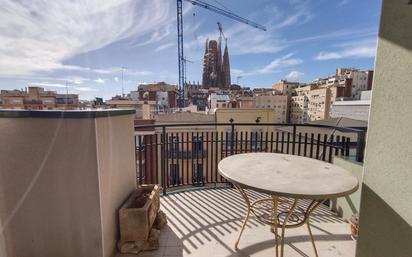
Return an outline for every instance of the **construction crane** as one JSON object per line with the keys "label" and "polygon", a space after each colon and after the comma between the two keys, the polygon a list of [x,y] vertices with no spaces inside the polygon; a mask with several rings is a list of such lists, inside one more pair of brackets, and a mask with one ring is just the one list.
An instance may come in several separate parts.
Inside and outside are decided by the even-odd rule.
{"label": "construction crane", "polygon": [[[200,0],[180,0],[176,0],[177,4],[177,22],[178,44],[178,70],[179,74],[178,87],[178,104],[180,109],[184,107],[184,96],[185,72],[185,65],[186,59],[184,58],[183,43],[183,1],[185,1],[197,6],[204,8],[208,10],[222,15],[261,30],[266,31],[266,27],[242,17],[234,13],[220,8],[212,5]],[[224,37],[222,29],[220,23],[218,23],[219,30]]]}
{"label": "construction crane", "polygon": [[190,60],[185,57],[183,59],[184,67],[183,65],[184,70],[183,75],[184,73],[184,83],[186,83],[186,75],[187,67],[186,69],[187,65],[187,62],[191,63],[192,65],[194,62]]}
{"label": "construction crane", "polygon": [[219,33],[220,31],[220,37],[222,37],[226,40],[225,41],[227,40],[225,36],[224,35],[222,26],[220,22],[217,22]]}

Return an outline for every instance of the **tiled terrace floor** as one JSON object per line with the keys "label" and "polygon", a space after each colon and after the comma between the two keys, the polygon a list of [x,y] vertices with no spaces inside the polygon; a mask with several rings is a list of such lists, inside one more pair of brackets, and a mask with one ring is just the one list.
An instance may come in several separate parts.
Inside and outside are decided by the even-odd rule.
{"label": "tiled terrace floor", "polygon": [[[246,227],[239,245],[240,251],[234,250],[234,244],[245,215],[245,208],[243,200],[235,189],[209,189],[171,194],[161,198],[162,210],[167,214],[169,224],[161,231],[160,250],[140,253],[139,256],[159,257],[164,256],[205,256],[209,257],[252,256],[275,256],[274,245],[274,234],[270,232],[269,226],[258,223],[254,218],[250,219],[247,227]],[[355,243],[351,238],[349,225],[329,211],[327,207],[320,206],[312,215],[311,224],[318,251],[320,257],[330,257],[339,256],[350,257],[355,256]],[[285,251],[285,257],[315,256],[309,239],[306,225],[301,227],[286,230]],[[262,196],[250,191],[251,199]],[[118,257],[130,257],[135,255],[119,254]]]}

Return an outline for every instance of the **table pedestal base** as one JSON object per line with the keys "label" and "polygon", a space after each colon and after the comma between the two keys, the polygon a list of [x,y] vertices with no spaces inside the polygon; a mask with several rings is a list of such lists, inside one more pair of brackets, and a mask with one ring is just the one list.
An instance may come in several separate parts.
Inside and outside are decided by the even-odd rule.
{"label": "table pedestal base", "polygon": [[[283,198],[273,195],[269,198],[261,199],[251,202],[245,191],[239,186],[235,184],[235,188],[238,190],[245,202],[247,207],[247,213],[243,223],[237,240],[235,243],[235,249],[238,249],[239,242],[251,213],[255,216],[258,222],[272,226],[273,231],[275,235],[276,249],[276,257],[279,257],[279,242],[280,244],[280,257],[284,257],[284,246],[285,232],[286,228],[295,228],[306,224],[308,229],[309,234],[316,257],[318,257],[318,254],[311,229],[309,220],[312,213],[319,205],[326,200],[312,200],[306,207],[301,207],[298,205],[299,199]],[[279,235],[278,229],[281,230]]]}

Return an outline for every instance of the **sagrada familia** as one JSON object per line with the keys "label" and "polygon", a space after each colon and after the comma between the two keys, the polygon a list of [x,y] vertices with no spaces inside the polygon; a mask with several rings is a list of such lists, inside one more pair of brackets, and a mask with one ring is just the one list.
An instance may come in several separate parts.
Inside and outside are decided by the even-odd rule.
{"label": "sagrada familia", "polygon": [[225,47],[222,61],[221,46],[221,41],[217,42],[216,40],[206,40],[206,46],[205,50],[203,67],[202,84],[203,88],[209,88],[214,87],[224,89],[229,89],[231,82],[230,68],[228,48],[227,47],[227,43],[225,43]]}

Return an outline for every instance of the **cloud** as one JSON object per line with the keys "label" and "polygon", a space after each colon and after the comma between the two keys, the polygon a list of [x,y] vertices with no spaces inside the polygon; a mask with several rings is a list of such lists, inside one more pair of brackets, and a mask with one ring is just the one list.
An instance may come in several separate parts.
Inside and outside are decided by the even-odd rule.
{"label": "cloud", "polygon": [[4,26],[0,26],[0,76],[37,74],[41,72],[48,73],[55,70],[61,70],[84,71],[88,68],[65,64],[65,61],[74,56],[96,50],[127,38],[133,38],[135,42],[141,41],[144,36],[170,24],[170,18],[175,16],[173,3],[169,1],[157,0],[148,1],[144,0],[107,0],[67,1],[61,0],[37,2],[33,4],[24,1],[4,0],[0,9],[0,20],[8,22]]}
{"label": "cloud", "polygon": [[349,0],[343,0],[337,5],[340,7],[346,5],[351,1]]}
{"label": "cloud", "polygon": [[74,86],[76,87],[72,87],[72,89],[77,91],[84,92],[92,92],[97,91],[97,89],[85,86],[80,87],[78,86]]}
{"label": "cloud", "polygon": [[[270,29],[265,32],[241,23],[237,23],[227,27],[223,27],[225,36],[228,40],[228,47],[230,55],[256,54],[263,53],[275,53],[285,49],[284,41],[278,38],[278,33]],[[214,30],[213,32],[204,34],[191,41],[185,42],[185,49],[190,53],[199,51],[199,49],[204,49],[206,40],[209,39],[217,39],[218,35]]]}
{"label": "cloud", "polygon": [[294,53],[290,53],[282,57],[274,59],[274,60],[267,65],[257,71],[257,73],[265,74],[272,73],[276,72],[279,69],[297,65],[302,63],[303,61],[302,59],[296,58],[292,58],[293,54]]}
{"label": "cloud", "polygon": [[76,77],[71,76],[73,77],[66,77],[65,79],[61,79],[66,81],[70,84],[77,84],[79,85],[84,83],[84,82],[89,80],[88,78],[80,77],[74,76]]}
{"label": "cloud", "polygon": [[293,80],[297,80],[304,76],[304,73],[302,72],[296,71],[292,71],[285,77],[288,79]]}
{"label": "cloud", "polygon": [[286,16],[282,15],[282,13],[277,12],[278,21],[274,27],[277,29],[280,29],[285,28],[291,26],[301,25],[306,23],[313,19],[314,16],[310,9],[310,2],[305,0],[290,0],[289,2],[291,11],[287,12],[290,15]]}
{"label": "cloud", "polygon": [[143,42],[137,43],[132,45],[132,47],[139,47],[152,44],[155,43],[157,43],[163,40],[169,36],[169,35],[173,34],[174,30],[173,31],[174,27],[173,24],[168,24],[165,26],[158,29],[160,30],[155,30],[152,34],[151,32],[150,38]]}
{"label": "cloud", "polygon": [[105,80],[101,78],[98,78],[93,81],[100,84],[106,83],[105,82]]}
{"label": "cloud", "polygon": [[[281,34],[281,30],[294,26],[298,26],[308,22],[313,18],[313,14],[310,9],[310,2],[305,0],[290,0],[288,3],[288,12],[280,11],[284,9],[273,3],[266,5],[262,9],[248,14],[254,20],[262,20],[262,11],[266,11],[267,21],[260,24],[266,25],[267,32],[260,30],[239,22],[231,23],[222,23],[224,34],[227,39],[230,55],[258,54],[271,53],[276,53],[283,50],[289,46],[287,42]],[[214,30],[211,32],[200,35],[194,40],[185,42],[185,47],[190,53],[204,49],[206,39],[216,39],[218,36],[218,32]]]}
{"label": "cloud", "polygon": [[374,58],[376,53],[376,40],[375,38],[369,39],[357,42],[351,42],[343,44],[337,45],[340,49],[335,51],[322,51],[317,54],[314,59],[317,60],[328,60],[345,59],[352,58],[350,59],[365,58]]}
{"label": "cloud", "polygon": [[107,68],[103,68],[93,69],[93,72],[101,74],[106,74],[117,73],[121,72],[121,67],[109,67]]}
{"label": "cloud", "polygon": [[[107,67],[109,68],[90,69],[91,72],[94,72],[100,74],[112,74],[116,73],[119,74],[122,72],[122,68],[120,67]],[[123,69],[124,75],[143,76],[145,76],[153,74],[153,72],[145,70],[138,70],[125,68]]]}
{"label": "cloud", "polygon": [[70,91],[88,92],[98,91],[97,90],[97,89],[87,86],[79,86],[72,84],[68,83],[67,85],[65,84],[60,83],[44,82],[33,82],[29,83],[29,86],[35,86],[47,88],[59,88],[66,89]]}
{"label": "cloud", "polygon": [[260,68],[248,72],[241,69],[232,68],[231,70],[232,76],[238,76],[242,77],[247,76],[252,76],[266,74],[270,74],[278,72],[285,68],[295,66],[300,64],[303,63],[303,60],[299,58],[294,58],[294,53],[290,53],[288,54],[283,56],[275,59],[273,60],[268,64]]}
{"label": "cloud", "polygon": [[46,87],[47,88],[66,88],[66,85],[64,84],[58,83],[42,82],[33,82],[29,83],[29,86]]}
{"label": "cloud", "polygon": [[157,52],[170,48],[175,46],[175,44],[173,43],[165,43],[167,44],[163,44],[157,47],[156,47],[154,51]]}
{"label": "cloud", "polygon": [[310,36],[289,40],[288,41],[289,44],[294,43],[302,43],[310,41],[325,40],[344,39],[348,40],[349,39],[357,39],[357,40],[372,36],[376,37],[377,33],[377,32],[376,28],[368,27],[369,28],[351,29],[342,29],[334,31],[327,32],[327,33]]}

